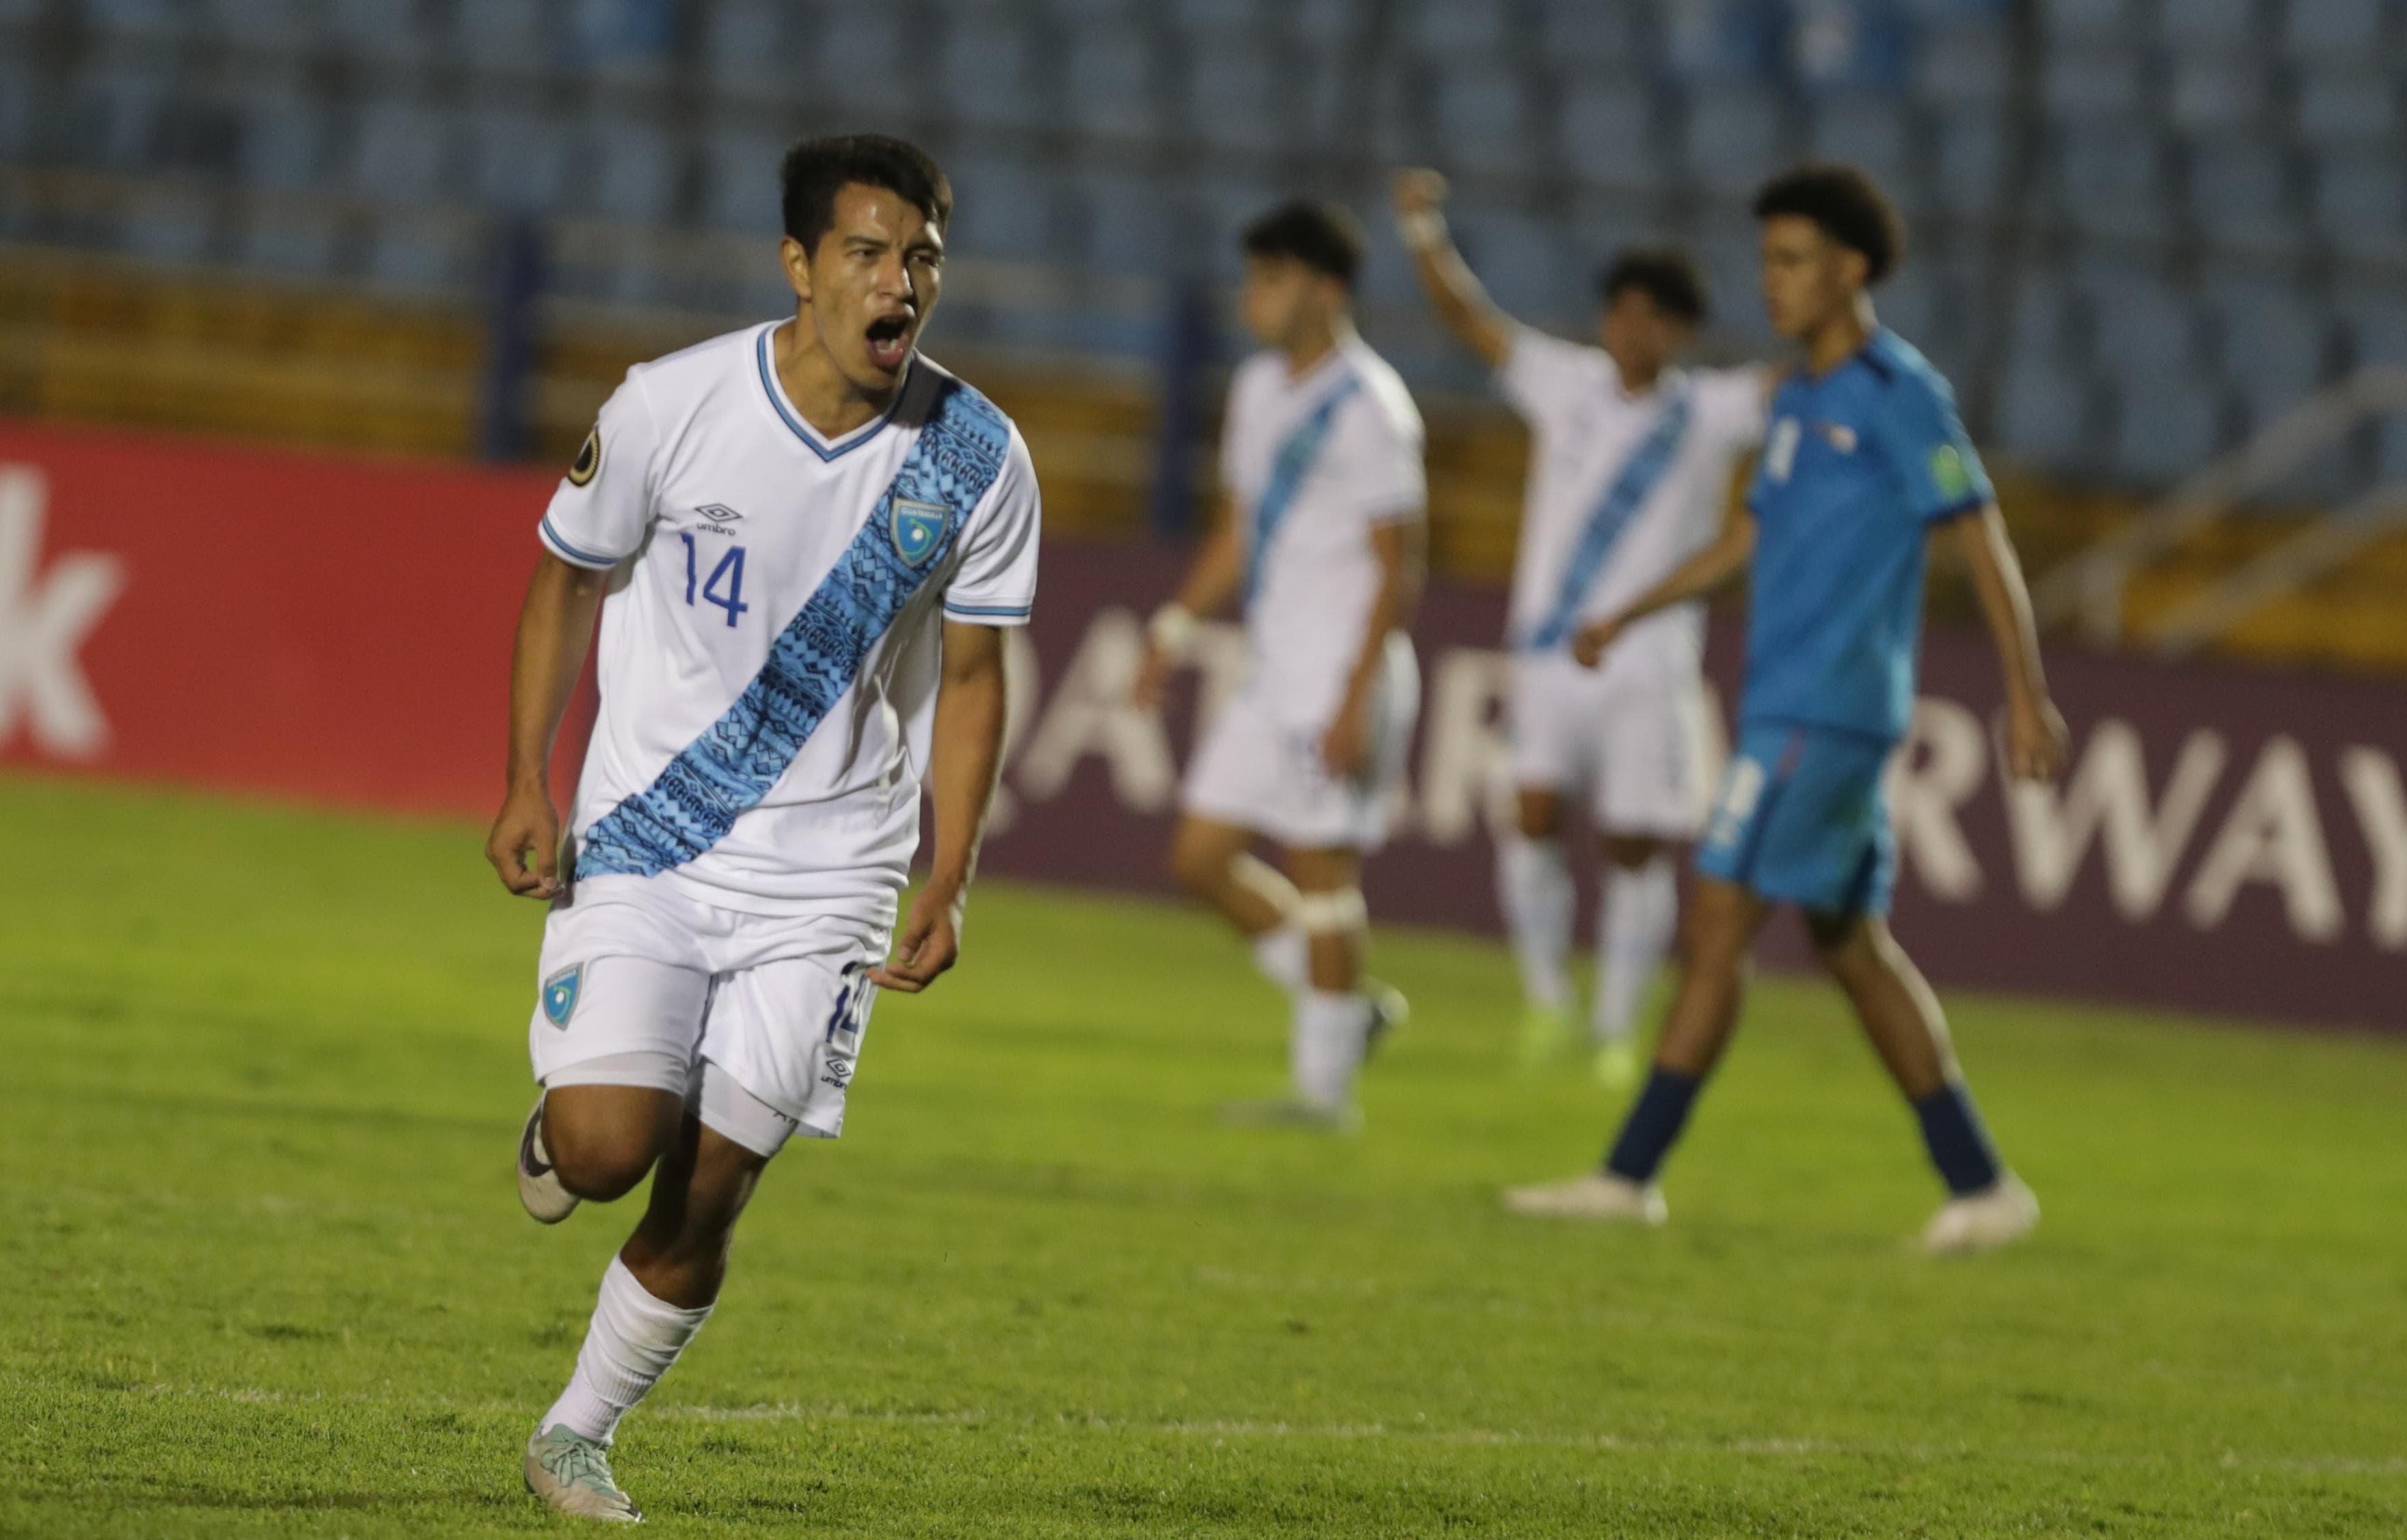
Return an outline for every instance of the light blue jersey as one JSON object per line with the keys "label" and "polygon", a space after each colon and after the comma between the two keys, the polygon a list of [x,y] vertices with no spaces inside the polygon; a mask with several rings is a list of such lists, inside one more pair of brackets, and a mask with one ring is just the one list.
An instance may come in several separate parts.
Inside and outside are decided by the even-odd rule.
{"label": "light blue jersey", "polygon": [[1854,356],[1819,379],[1801,370],[1787,377],[1773,398],[1766,445],[1746,501],[1758,523],[1742,723],[1786,723],[1834,728],[1893,743],[1906,731],[1915,692],[1927,532],[1930,526],[1983,507],[1995,494],[1958,417],[1951,387],[1916,348],[1883,328]]}

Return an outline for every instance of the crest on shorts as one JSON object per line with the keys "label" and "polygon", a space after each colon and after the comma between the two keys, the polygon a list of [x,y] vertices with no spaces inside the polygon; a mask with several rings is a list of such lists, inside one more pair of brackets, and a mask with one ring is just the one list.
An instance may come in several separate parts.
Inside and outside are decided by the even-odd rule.
{"label": "crest on shorts", "polygon": [[949,510],[943,505],[897,498],[893,503],[890,527],[894,549],[901,559],[915,569],[923,565],[933,553],[943,535]]}
{"label": "crest on shorts", "polygon": [[581,487],[589,484],[597,473],[601,458],[601,442],[597,424],[587,435],[576,458],[568,471],[566,479],[572,486]]}
{"label": "crest on shorts", "polygon": [[557,1028],[565,1029],[577,1007],[580,994],[582,963],[562,969],[544,981],[541,991],[541,1004],[546,1018]]}

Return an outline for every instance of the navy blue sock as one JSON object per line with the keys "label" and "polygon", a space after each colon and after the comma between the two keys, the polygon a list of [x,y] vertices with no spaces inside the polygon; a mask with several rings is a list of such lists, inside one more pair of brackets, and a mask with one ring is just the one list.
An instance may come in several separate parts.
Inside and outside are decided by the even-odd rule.
{"label": "navy blue sock", "polygon": [[1650,1182],[1683,1127],[1702,1081],[1702,1078],[1658,1067],[1653,1068],[1646,1083],[1624,1123],[1605,1164],[1610,1172],[1642,1184]]}
{"label": "navy blue sock", "polygon": [[1939,1090],[1912,1103],[1930,1158],[1952,1194],[1961,1196],[1987,1188],[1999,1180],[2001,1166],[1967,1088],[1959,1081],[1950,1081]]}

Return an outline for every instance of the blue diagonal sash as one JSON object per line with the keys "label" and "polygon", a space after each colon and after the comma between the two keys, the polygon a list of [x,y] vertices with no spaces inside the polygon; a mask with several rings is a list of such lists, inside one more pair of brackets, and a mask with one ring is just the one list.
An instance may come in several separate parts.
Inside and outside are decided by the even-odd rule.
{"label": "blue diagonal sash", "polygon": [[1562,583],[1552,608],[1520,643],[1525,650],[1545,651],[1563,644],[1569,638],[1582,606],[1617,541],[1675,459],[1692,417],[1690,397],[1684,389],[1664,404],[1645,437],[1625,461],[1590,514],[1564,572]]}
{"label": "blue diagonal sash", "polygon": [[738,816],[764,798],[855,680],[865,657],[954,544],[963,524],[997,476],[1009,447],[1008,422],[982,395],[963,383],[947,378],[925,428],[858,535],[774,643],[760,672],[716,722],[675,757],[649,786],[620,803],[588,830],[577,862],[577,875],[653,875],[690,862],[723,839]]}
{"label": "blue diagonal sash", "polygon": [[1278,451],[1267,484],[1253,511],[1243,596],[1249,604],[1257,592],[1270,544],[1292,507],[1295,499],[1325,441],[1340,407],[1359,390],[1359,378],[1348,376],[1292,431]]}

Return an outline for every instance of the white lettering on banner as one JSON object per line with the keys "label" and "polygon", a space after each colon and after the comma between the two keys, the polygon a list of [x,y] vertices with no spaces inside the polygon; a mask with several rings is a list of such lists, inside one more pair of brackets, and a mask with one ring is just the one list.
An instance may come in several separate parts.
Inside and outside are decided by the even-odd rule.
{"label": "white lettering on banner", "polygon": [[2188,918],[2197,928],[2212,929],[2227,916],[2242,883],[2252,881],[2269,882],[2281,888],[2291,928],[2304,940],[2328,943],[2339,940],[2344,927],[2344,916],[2315,804],[2307,757],[2296,740],[2281,734],[2270,740],[2192,881],[2184,904]]}
{"label": "white lettering on banner", "polygon": [[1510,815],[1509,751],[1501,712],[1509,683],[1510,657],[1491,649],[1456,648],[1440,656],[1429,696],[1421,776],[1420,826],[1422,836],[1438,846],[1457,844],[1473,834],[1485,817],[1491,829]]}
{"label": "white lettering on banner", "polygon": [[2407,950],[2407,792],[2403,792],[2399,767],[2386,753],[2370,747],[2353,746],[2341,751],[2339,765],[2341,777],[2350,798],[2375,870],[2367,925],[2373,941],[2387,950]]}
{"label": "white lettering on banner", "polygon": [[13,735],[21,700],[26,710],[33,743],[62,758],[87,759],[101,754],[109,737],[107,720],[78,661],[81,644],[125,585],[125,563],[116,557],[85,552],[59,556],[36,582],[47,487],[42,472],[28,464],[0,465],[0,746]]}
{"label": "white lettering on banner", "polygon": [[1977,793],[1986,777],[1989,756],[1988,738],[1979,718],[1963,706],[1943,698],[1918,698],[1908,733],[1886,769],[1886,791],[1901,862],[1914,868],[1923,886],[1936,897],[1952,902],[1972,902],[1983,890],[1983,873],[1958,820],[1957,811]]}
{"label": "white lettering on banner", "polygon": [[2226,751],[2218,734],[2200,728],[2185,741],[2160,806],[2152,813],[2140,735],[2126,722],[2109,717],[2095,728],[2079,765],[2061,793],[2044,784],[2011,783],[2005,794],[2013,847],[2022,893],[2034,908],[2049,911],[2064,902],[2093,837],[2101,842],[2111,898],[2126,919],[2145,920],[2157,911],[2225,762]]}
{"label": "white lettering on banner", "polygon": [[[1006,771],[1032,722],[1042,693],[1042,661],[1024,627],[1003,629],[1003,660],[1005,694],[1005,725],[999,763]],[[999,779],[990,801],[987,827],[990,834],[1006,832],[1018,815],[1018,801],[1008,784]]]}
{"label": "white lettering on banner", "polygon": [[1116,606],[1097,613],[1020,757],[1015,780],[1022,795],[1041,801],[1060,794],[1080,759],[1098,753],[1107,760],[1115,792],[1125,805],[1150,814],[1169,807],[1177,781],[1171,750],[1159,713],[1135,706],[1128,698],[1145,650],[1143,631],[1132,612]]}

